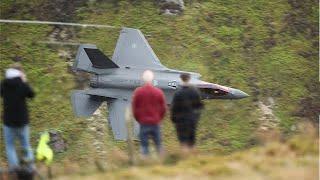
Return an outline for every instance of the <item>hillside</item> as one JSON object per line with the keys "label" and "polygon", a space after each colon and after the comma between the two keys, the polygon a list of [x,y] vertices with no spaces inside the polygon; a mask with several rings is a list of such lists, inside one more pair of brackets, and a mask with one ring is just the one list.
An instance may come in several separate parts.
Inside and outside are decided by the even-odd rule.
{"label": "hillside", "polygon": [[290,179],[295,180],[318,179],[319,175],[318,153],[319,149],[319,138],[311,138],[309,133],[308,140],[302,143],[302,139],[307,137],[304,135],[295,137],[284,143],[274,142],[267,145],[265,147],[253,148],[249,150],[239,152],[226,156],[198,155],[194,155],[188,158],[180,156],[173,162],[172,157],[164,160],[164,164],[155,163],[151,166],[145,165],[136,166],[105,173],[92,173],[70,176],[62,176],[56,179],[144,179],[196,179],[239,179],[248,180],[271,179]]}
{"label": "hillside", "polygon": [[[107,166],[114,166],[107,161],[114,151],[126,150],[126,142],[114,142],[104,116],[106,110],[102,108],[94,119],[76,119],[73,115],[70,102],[70,94],[73,89],[83,89],[86,85],[88,76],[84,74],[75,75],[70,70],[77,48],[76,43],[88,43],[95,44],[111,58],[121,26],[137,28],[144,33],[153,49],[163,64],[170,68],[201,73],[203,80],[237,88],[250,94],[250,98],[237,101],[228,101],[218,100],[205,102],[206,109],[201,118],[198,134],[198,149],[201,154],[228,154],[263,144],[259,134],[266,134],[270,131],[280,130],[281,139],[285,140],[296,134],[298,122],[311,122],[318,127],[318,117],[320,106],[318,73],[319,33],[318,1],[312,0],[303,1],[295,0],[269,0],[247,1],[225,0],[199,0],[187,1],[185,11],[180,16],[165,16],[159,14],[159,7],[155,1],[145,1],[139,0],[123,1],[90,1],[78,0],[74,1],[24,0],[19,1],[3,0],[0,4],[1,19],[20,19],[73,22],[111,25],[117,27],[108,29],[84,28],[23,24],[0,24],[1,31],[0,38],[0,77],[3,78],[4,71],[13,61],[19,61],[24,65],[30,83],[35,89],[37,96],[30,104],[32,133],[32,142],[35,146],[40,132],[50,129],[57,129],[62,133],[68,144],[68,150],[56,155],[55,165],[74,162],[80,166],[95,167],[94,162],[99,160]],[[178,147],[174,130],[167,116],[163,125],[163,137],[166,148],[169,152]],[[1,144],[1,164],[4,164],[3,144]],[[67,44],[51,44],[52,41],[67,42]]]}

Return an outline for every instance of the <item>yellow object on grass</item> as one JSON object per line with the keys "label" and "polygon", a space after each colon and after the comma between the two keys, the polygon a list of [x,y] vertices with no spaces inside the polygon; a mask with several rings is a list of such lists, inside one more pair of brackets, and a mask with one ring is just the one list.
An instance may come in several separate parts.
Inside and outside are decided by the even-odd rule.
{"label": "yellow object on grass", "polygon": [[53,152],[49,145],[48,144],[50,140],[50,136],[48,132],[44,132],[40,137],[40,140],[37,149],[37,160],[42,161],[46,161],[44,162],[48,165],[51,164],[51,163],[53,159]]}

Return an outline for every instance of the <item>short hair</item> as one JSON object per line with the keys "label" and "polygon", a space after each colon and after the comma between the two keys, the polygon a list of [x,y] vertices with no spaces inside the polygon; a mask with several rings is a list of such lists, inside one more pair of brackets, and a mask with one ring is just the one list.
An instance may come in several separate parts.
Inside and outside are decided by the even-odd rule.
{"label": "short hair", "polygon": [[143,81],[147,83],[151,83],[153,81],[154,77],[154,73],[150,70],[146,70],[145,72],[144,70],[142,77]]}
{"label": "short hair", "polygon": [[180,76],[181,80],[184,82],[188,82],[189,81],[191,77],[189,73],[182,73]]}
{"label": "short hair", "polygon": [[23,71],[23,67],[22,67],[21,63],[17,63],[19,62],[15,63],[14,63],[10,65],[10,68],[17,69],[15,70]]}

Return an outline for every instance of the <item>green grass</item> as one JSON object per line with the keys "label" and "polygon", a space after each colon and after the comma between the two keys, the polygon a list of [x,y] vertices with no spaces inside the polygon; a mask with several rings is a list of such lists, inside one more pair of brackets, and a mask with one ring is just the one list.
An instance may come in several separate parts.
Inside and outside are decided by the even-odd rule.
{"label": "green grass", "polygon": [[[318,139],[310,136],[299,136],[291,139],[287,142],[283,143],[275,142],[268,144],[264,147],[253,148],[248,150],[237,152],[227,156],[219,155],[201,155],[183,156],[178,154],[167,157],[166,161],[175,161],[174,165],[163,164],[155,162],[148,162],[153,165],[140,165],[132,167],[124,168],[110,172],[102,173],[94,173],[83,175],[70,175],[62,176],[61,179],[70,179],[74,178],[79,179],[151,179],[214,179],[270,179],[286,179],[291,176],[294,179],[317,179],[319,174],[318,169],[317,154],[319,150],[318,143]],[[177,160],[172,158],[177,156],[181,158]]]}
{"label": "green grass", "polygon": [[[275,114],[281,119],[280,126],[281,130],[285,135],[295,133],[290,130],[291,125],[304,119],[293,115],[301,105],[300,101],[314,92],[307,88],[309,84],[315,84],[318,88],[318,49],[313,43],[318,41],[318,36],[310,36],[309,31],[297,33],[286,18],[286,14],[299,13],[305,22],[309,22],[311,27],[318,23],[318,10],[312,1],[303,4],[302,8],[311,9],[306,15],[301,15],[301,9],[294,9],[286,0],[274,1],[263,0],[255,1],[217,0],[209,1],[196,1],[188,6],[181,16],[171,17],[159,15],[159,9],[153,1],[139,1],[129,2],[122,0],[116,5],[106,2],[93,2],[81,7],[77,7],[73,18],[82,23],[105,24],[120,27],[116,29],[73,28],[77,35],[69,41],[95,44],[111,58],[121,26],[139,28],[144,33],[153,49],[163,64],[170,68],[201,73],[204,80],[241,89],[252,96],[244,100],[234,101],[225,101],[217,100],[205,102],[206,108],[201,118],[198,133],[198,147],[201,152],[210,153],[228,153],[249,147],[259,122],[257,108],[254,100],[274,97],[276,104]],[[37,96],[34,101],[30,102],[32,134],[32,142],[34,146],[39,132],[52,128],[61,130],[66,138],[70,147],[68,151],[58,156],[57,163],[65,159],[71,159],[78,162],[88,162],[94,152],[91,146],[92,136],[86,131],[87,125],[81,120],[74,118],[71,110],[70,93],[76,85],[73,75],[68,72],[68,63],[57,55],[58,50],[67,48],[63,46],[49,46],[38,42],[46,40],[53,27],[44,25],[15,25],[1,23],[0,50],[0,69],[2,78],[5,68],[12,63],[12,58],[16,56],[22,57],[24,66],[30,83],[35,89]],[[45,0],[21,1],[17,4],[13,1],[4,1],[0,2],[1,12],[1,18],[9,17],[13,19],[39,19],[38,15],[31,10],[33,6],[37,7],[49,2]],[[178,147],[174,130],[168,116],[163,125],[164,143],[169,150]],[[110,149],[119,148],[125,150],[125,142],[114,142],[109,131],[106,147]],[[14,12],[9,10],[16,5],[24,10]],[[309,57],[301,57],[301,52],[312,53]],[[76,53],[76,47],[67,47]],[[226,141],[229,145],[221,145],[221,141]],[[213,55],[217,50],[221,54],[217,56]],[[260,90],[259,94],[255,94],[256,89]]]}

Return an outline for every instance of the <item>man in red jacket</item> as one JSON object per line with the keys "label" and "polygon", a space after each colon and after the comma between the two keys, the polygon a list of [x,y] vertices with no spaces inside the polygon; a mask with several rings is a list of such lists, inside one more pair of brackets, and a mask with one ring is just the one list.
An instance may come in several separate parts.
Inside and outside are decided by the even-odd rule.
{"label": "man in red jacket", "polygon": [[139,136],[141,143],[141,150],[143,155],[149,155],[148,142],[148,138],[151,137],[154,142],[156,146],[157,151],[160,155],[162,153],[161,136],[160,127],[160,123],[165,115],[166,109],[166,103],[164,95],[161,89],[153,86],[152,83],[154,76],[153,72],[147,69],[143,74],[143,80],[145,84],[141,87],[137,88],[134,92],[132,100],[132,105],[133,115],[140,125],[140,132]]}

